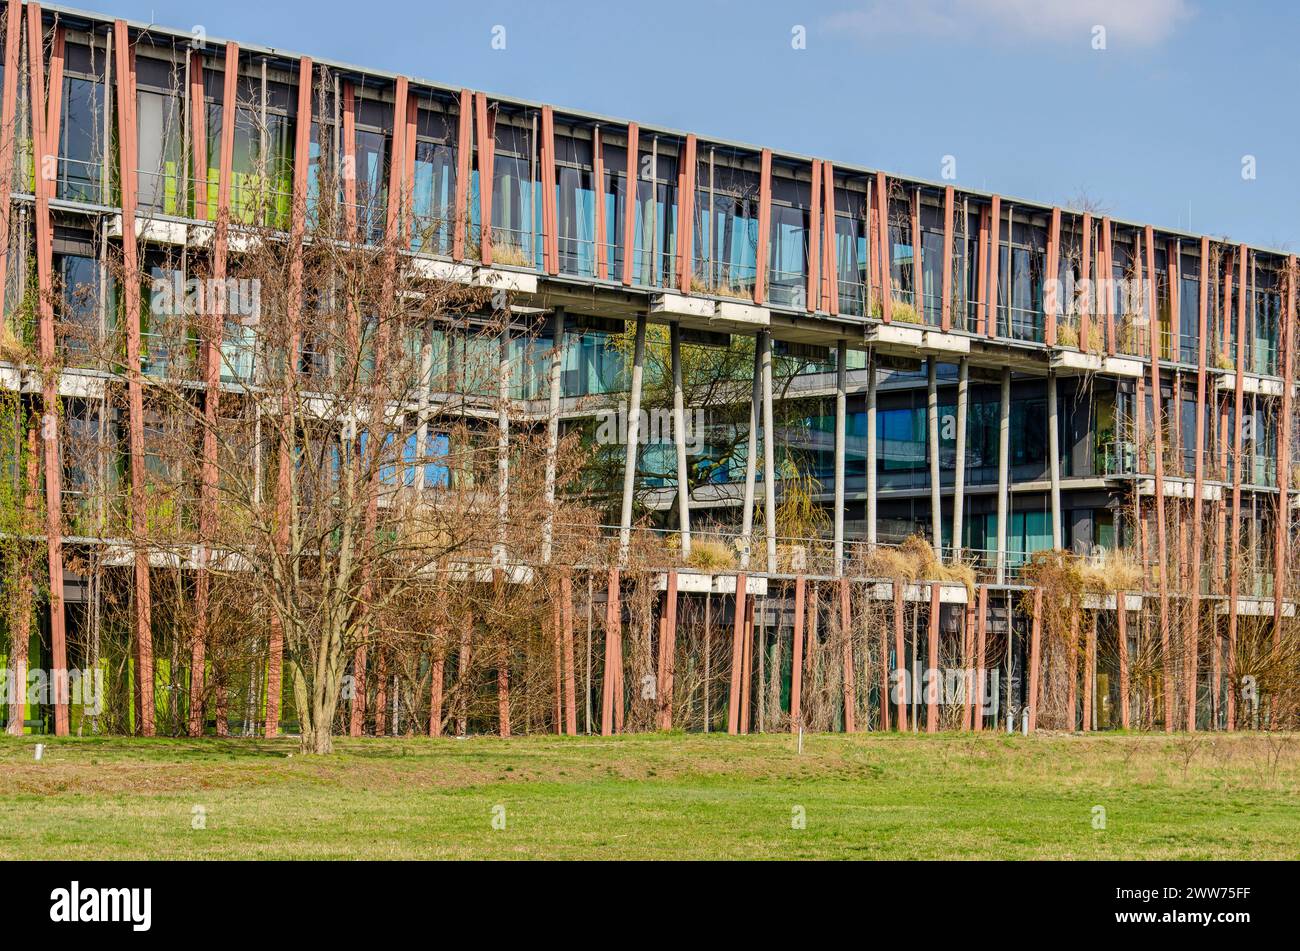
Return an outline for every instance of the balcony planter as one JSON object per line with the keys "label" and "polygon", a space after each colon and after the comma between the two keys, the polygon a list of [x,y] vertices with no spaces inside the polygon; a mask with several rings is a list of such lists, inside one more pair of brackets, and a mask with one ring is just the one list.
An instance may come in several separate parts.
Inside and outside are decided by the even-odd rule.
{"label": "balcony planter", "polygon": [[[1237,598],[1235,613],[1239,616],[1260,617],[1272,617],[1274,613],[1275,603],[1273,598],[1249,598]],[[1282,615],[1287,618],[1296,616],[1296,602],[1282,600]],[[1216,606],[1216,614],[1227,615],[1229,611],[1229,601],[1225,599]]]}
{"label": "balcony planter", "polygon": [[469,285],[474,282],[474,269],[468,265],[429,258],[416,256],[411,259],[412,268],[418,276],[431,280],[438,280]]}
{"label": "balcony planter", "polygon": [[[968,592],[964,584],[941,583],[939,590],[941,604],[967,604]],[[904,602],[923,603],[930,603],[931,596],[929,583],[912,583],[904,586],[903,597]],[[894,582],[887,581],[876,583],[868,588],[868,597],[874,600],[885,601],[892,601],[893,597]]]}
{"label": "balcony planter", "polygon": [[766,308],[734,301],[717,301],[714,319],[720,322],[751,327],[760,327],[767,328],[770,324],[770,311]]}
{"label": "balcony planter", "polygon": [[1054,348],[1050,355],[1050,367],[1059,373],[1070,374],[1094,373],[1102,371],[1104,364],[1103,357],[1099,354],[1081,352],[1077,350]]}
{"label": "balcony planter", "polygon": [[923,342],[922,346],[924,350],[937,354],[969,355],[970,351],[970,338],[965,335],[949,333],[938,330],[926,330],[922,332]]}
{"label": "balcony planter", "polygon": [[652,296],[650,314],[672,317],[711,320],[716,314],[716,302],[710,298],[690,297],[676,293],[667,292]]}
{"label": "balcony planter", "polygon": [[[1242,389],[1244,394],[1278,397],[1283,396],[1283,382],[1278,379],[1265,378],[1251,373],[1243,373],[1242,382]],[[1223,372],[1216,375],[1215,388],[1220,391],[1235,392],[1236,386],[1236,372]]]}
{"label": "balcony planter", "polygon": [[[1115,611],[1117,607],[1117,597],[1114,593],[1102,595],[1091,593],[1085,593],[1082,598],[1082,607],[1086,609]],[[1127,611],[1132,612],[1141,611],[1144,598],[1139,594],[1125,594],[1125,606]]]}
{"label": "balcony planter", "polygon": [[530,294],[537,294],[538,283],[536,275],[512,270],[506,270],[480,266],[475,270],[473,283],[478,286],[501,290]]}
{"label": "balcony planter", "polygon": [[1133,378],[1140,378],[1146,373],[1147,367],[1143,361],[1133,357],[1108,356],[1103,359],[1103,371],[1108,374]]}
{"label": "balcony planter", "polygon": [[874,324],[867,328],[864,335],[865,341],[882,349],[891,349],[911,355],[923,348],[925,340],[925,331],[921,325],[892,323],[888,324]]}

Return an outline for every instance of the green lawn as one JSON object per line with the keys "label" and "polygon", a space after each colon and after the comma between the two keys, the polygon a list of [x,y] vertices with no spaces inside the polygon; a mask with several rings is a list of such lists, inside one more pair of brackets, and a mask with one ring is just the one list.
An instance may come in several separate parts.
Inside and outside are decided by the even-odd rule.
{"label": "green lawn", "polygon": [[[786,735],[739,737],[668,734],[618,737],[341,740],[332,758],[298,755],[295,741],[225,740],[45,739],[44,758],[34,761],[35,738],[0,738],[0,853],[7,858],[788,858],[939,859],[984,858],[1124,859],[1293,858],[1300,856],[1300,737],[1228,736],[972,736],[816,735],[806,737],[802,755]],[[1094,828],[1095,806],[1104,809],[1105,828]]]}

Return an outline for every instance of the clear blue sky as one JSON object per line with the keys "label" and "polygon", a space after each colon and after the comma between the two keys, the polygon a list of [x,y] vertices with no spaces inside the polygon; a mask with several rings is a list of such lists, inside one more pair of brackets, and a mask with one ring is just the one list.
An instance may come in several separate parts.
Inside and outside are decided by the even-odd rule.
{"label": "clear blue sky", "polygon": [[[1075,204],[1082,193],[1115,216],[1300,251],[1300,116],[1295,97],[1300,85],[1300,6],[1280,0],[875,0],[655,0],[648,2],[553,0],[313,0],[74,0],[70,5],[183,29],[201,24],[210,34],[486,90],[938,180],[944,155],[955,157],[957,184],[1050,203]],[[1243,156],[1254,156],[1256,178],[1243,181]],[[493,28],[504,27],[505,49],[493,49]],[[795,27],[804,27],[807,48],[793,49]],[[1097,25],[1105,28],[1105,50],[1094,49]]]}

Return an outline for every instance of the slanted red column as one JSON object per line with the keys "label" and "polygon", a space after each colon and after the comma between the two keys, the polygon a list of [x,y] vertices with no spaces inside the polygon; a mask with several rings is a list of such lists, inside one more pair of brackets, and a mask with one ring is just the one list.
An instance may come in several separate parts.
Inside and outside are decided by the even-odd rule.
{"label": "slanted red column", "polygon": [[[17,116],[17,95],[20,70],[16,69],[6,69],[3,78],[3,91],[0,95],[0,181],[12,182],[16,149],[15,132]],[[15,64],[19,62],[22,27],[22,3],[8,2],[6,14],[5,63]],[[10,226],[11,189],[0,189],[0,247],[9,247],[11,235]],[[0,301],[4,301],[7,279],[7,255],[0,255]]]}
{"label": "slanted red column", "polygon": [[856,689],[852,642],[852,620],[849,579],[842,577],[839,581],[839,607],[843,653],[843,695],[845,732],[851,733],[856,732]]}
{"label": "slanted red column", "polygon": [[987,606],[988,590],[986,585],[979,585],[976,619],[976,701],[973,726],[975,732],[983,731],[984,711],[986,700],[984,691],[985,679],[987,618]]}
{"label": "slanted red column", "polygon": [[[290,234],[289,290],[286,299],[286,315],[288,326],[288,357],[286,373],[297,375],[301,335],[300,327],[301,319],[308,174],[312,101],[313,62],[305,56],[300,60],[293,182],[293,201]],[[267,676],[267,705],[264,729],[266,737],[278,735],[282,679],[283,647],[283,619],[273,613],[270,636]],[[276,497],[278,526],[277,547],[282,553],[288,549],[290,523],[292,515],[291,481],[292,463],[291,442],[295,434],[282,432],[279,440]],[[441,665],[438,669],[439,711],[439,731],[441,731]],[[289,397],[286,393],[283,420],[292,420]]]}
{"label": "slanted red column", "polygon": [[[63,593],[63,571],[60,431],[58,375],[53,303],[53,228],[49,206],[56,182],[64,49],[64,29],[58,26],[50,56],[50,95],[47,109],[45,94],[43,26],[40,4],[28,4],[28,56],[31,91],[32,134],[36,160],[34,222],[35,220],[39,327],[38,340],[41,369],[42,412],[41,437],[44,477],[49,584],[51,667],[56,735],[65,737],[69,733],[66,627]],[[17,59],[12,62],[13,71],[17,73]],[[152,731],[152,710],[148,714]]]}
{"label": "slanted red column", "polygon": [[804,623],[806,592],[806,579],[801,575],[795,579],[794,614],[790,706],[791,732],[798,732],[802,723],[801,714],[802,673],[804,650]]}
{"label": "slanted red column", "polygon": [[436,653],[431,662],[430,683],[430,719],[428,732],[430,737],[440,737],[443,732],[443,713],[445,650],[446,629],[440,628],[434,633],[437,644],[434,649]]}
{"label": "slanted red column", "polygon": [[1127,607],[1126,596],[1123,591],[1116,591],[1117,631],[1119,663],[1119,700],[1121,727],[1128,730],[1130,724],[1129,693],[1129,665],[1127,623]]}
{"label": "slanted red column", "polygon": [[1028,692],[1028,709],[1029,731],[1036,731],[1039,694],[1042,619],[1042,589],[1036,587],[1033,598],[1033,611],[1031,633],[1031,647]]}
{"label": "slanted red column", "polygon": [[928,623],[926,683],[925,687],[926,703],[926,732],[933,733],[938,732],[938,703],[941,686],[939,670],[939,651],[941,596],[941,585],[937,582],[932,582],[930,593],[930,607]]}
{"label": "slanted red column", "polygon": [[567,568],[561,577],[560,604],[560,618],[562,630],[562,647],[564,674],[565,731],[569,735],[577,735],[576,688],[576,681],[574,647],[572,577]]}
{"label": "slanted red column", "polygon": [[737,734],[740,729],[741,681],[743,674],[743,660],[745,633],[745,597],[746,577],[743,573],[737,576],[733,630],[733,639],[728,711],[728,733]]}
{"label": "slanted red column", "polygon": [[903,607],[904,597],[904,584],[896,578],[892,583],[894,636],[895,644],[895,669],[899,674],[895,687],[896,719],[896,726],[899,731],[905,732],[908,726],[907,699],[908,690],[906,685],[909,681],[905,656]]}
{"label": "slanted red column", "polygon": [[605,633],[606,637],[602,695],[602,736],[612,736],[621,725],[622,691],[622,678],[621,609],[619,599],[620,582],[619,569],[610,568],[608,578]]}

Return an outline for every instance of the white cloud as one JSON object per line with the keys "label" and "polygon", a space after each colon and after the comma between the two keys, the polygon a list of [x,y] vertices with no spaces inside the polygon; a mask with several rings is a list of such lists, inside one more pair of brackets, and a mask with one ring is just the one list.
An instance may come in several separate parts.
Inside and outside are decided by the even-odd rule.
{"label": "white cloud", "polygon": [[864,39],[905,35],[978,40],[1001,38],[1009,40],[1030,39],[1067,44],[1090,42],[1093,26],[1105,26],[1109,45],[1152,46],[1162,43],[1191,13],[1189,0],[866,0],[860,8],[837,13],[828,19],[833,29],[847,30]]}

